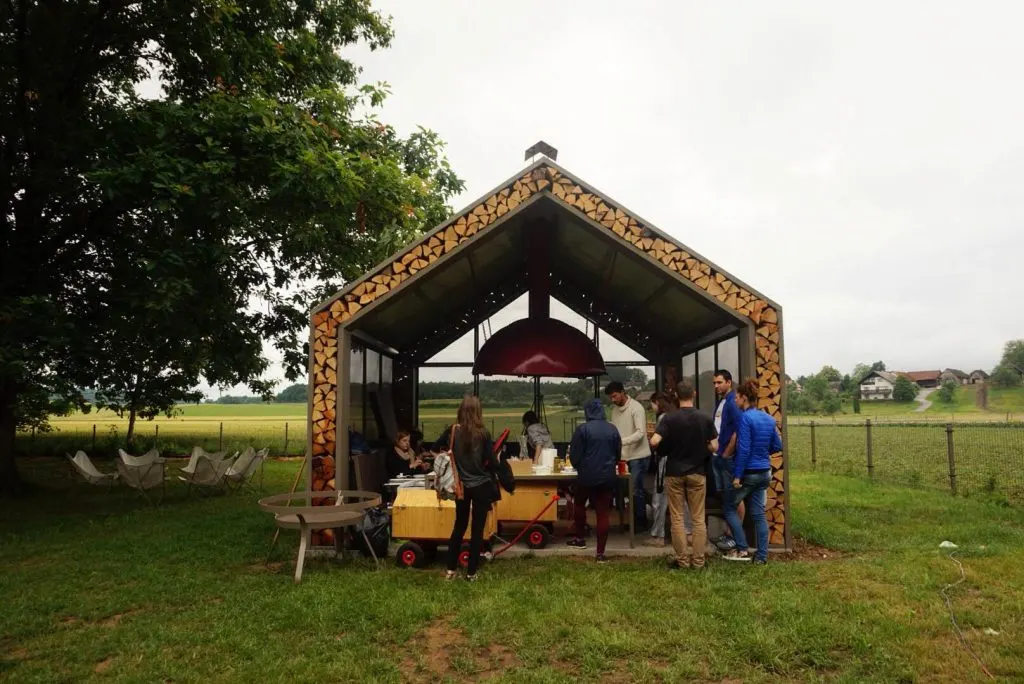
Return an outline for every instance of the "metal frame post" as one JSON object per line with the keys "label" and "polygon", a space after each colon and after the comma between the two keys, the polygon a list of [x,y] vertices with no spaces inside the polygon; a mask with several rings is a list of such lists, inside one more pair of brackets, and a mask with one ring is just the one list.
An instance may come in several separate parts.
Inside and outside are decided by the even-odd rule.
{"label": "metal frame post", "polygon": [[955,456],[953,432],[954,432],[952,423],[946,423],[946,432],[947,450],[949,473],[951,491],[953,495],[957,495],[957,478]]}
{"label": "metal frame post", "polygon": [[872,424],[870,419],[866,419],[865,423],[866,431],[867,463],[868,477],[873,479],[874,464],[873,463],[873,453],[872,432],[871,428]]}
{"label": "metal frame post", "polygon": [[811,447],[811,459],[812,469],[816,469],[816,421],[812,420],[810,423]]}

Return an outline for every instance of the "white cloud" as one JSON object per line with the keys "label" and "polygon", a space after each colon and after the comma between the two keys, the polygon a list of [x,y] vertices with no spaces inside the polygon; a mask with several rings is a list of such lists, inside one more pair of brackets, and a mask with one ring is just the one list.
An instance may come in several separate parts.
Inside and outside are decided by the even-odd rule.
{"label": "white cloud", "polygon": [[449,158],[468,184],[459,206],[489,189],[521,167],[523,150],[541,137],[559,149],[559,163],[783,305],[785,311],[787,368],[795,376],[828,363],[849,371],[856,362],[883,359],[892,367],[992,367],[1005,340],[1024,336],[1017,300],[1024,286],[1020,266],[1024,207],[1024,92],[1017,86],[1024,47],[1018,36],[1024,13],[1020,3],[900,2],[833,3],[779,2],[757,4],[620,2],[414,3],[391,0],[376,5],[394,17],[395,43],[387,51],[347,50],[347,55],[365,67],[365,81],[387,80],[394,86],[381,118],[408,132],[419,124],[434,128],[449,144]]}

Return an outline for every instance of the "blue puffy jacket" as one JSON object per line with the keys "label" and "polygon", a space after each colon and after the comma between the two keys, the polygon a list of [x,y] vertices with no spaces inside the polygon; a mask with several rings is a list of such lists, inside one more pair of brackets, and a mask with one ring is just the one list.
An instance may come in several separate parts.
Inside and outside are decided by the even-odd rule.
{"label": "blue puffy jacket", "polygon": [[577,427],[570,442],[569,453],[570,462],[577,471],[579,484],[584,487],[596,487],[614,483],[616,478],[616,463],[621,457],[621,439],[618,429],[606,420],[603,404],[597,399],[592,399],[585,404],[584,411],[586,422]]}
{"label": "blue puffy jacket", "polygon": [[733,459],[733,477],[741,479],[746,471],[767,470],[771,469],[770,454],[782,451],[782,444],[775,420],[762,410],[751,408],[741,412],[737,433],[736,451]]}

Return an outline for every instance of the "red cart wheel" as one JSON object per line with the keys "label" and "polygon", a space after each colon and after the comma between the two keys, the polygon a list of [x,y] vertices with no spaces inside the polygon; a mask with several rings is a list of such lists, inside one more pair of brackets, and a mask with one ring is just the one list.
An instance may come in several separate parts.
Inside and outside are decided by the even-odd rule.
{"label": "red cart wheel", "polygon": [[468,544],[464,544],[461,548],[458,558],[459,565],[464,568],[468,567],[470,555],[470,552]]}
{"label": "red cart wheel", "polygon": [[545,526],[538,524],[533,524],[527,531],[526,538],[527,546],[532,549],[543,549],[549,544],[551,537],[551,533]]}
{"label": "red cart wheel", "polygon": [[396,553],[396,563],[399,567],[408,568],[418,568],[422,567],[425,561],[425,554],[421,546],[414,542],[406,542],[400,546]]}

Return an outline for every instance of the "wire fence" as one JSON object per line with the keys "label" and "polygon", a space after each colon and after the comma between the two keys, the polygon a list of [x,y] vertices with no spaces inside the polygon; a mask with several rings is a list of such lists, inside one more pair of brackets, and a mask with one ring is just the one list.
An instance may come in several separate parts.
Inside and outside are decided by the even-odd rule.
{"label": "wire fence", "polygon": [[[790,467],[861,477],[915,487],[943,489],[959,495],[994,494],[1014,503],[1024,503],[1024,422],[972,422],[945,423],[877,422],[869,419],[858,423],[810,421],[806,423],[789,422],[787,440]],[[178,420],[159,423],[144,422],[137,426],[133,449],[138,453],[157,447],[167,456],[189,454],[195,445],[210,451],[241,451],[248,447],[269,448],[271,455],[303,455],[306,443],[306,423],[302,420]],[[124,425],[96,423],[57,423],[50,432],[19,432],[15,448],[25,454],[56,455],[84,450],[91,456],[116,456],[118,448],[126,448]],[[582,417],[562,415],[551,421],[549,427],[555,442],[567,441]],[[507,426],[515,438],[522,429],[517,419],[486,419],[495,437]],[[421,423],[426,440],[434,440],[448,422],[439,418]]]}
{"label": "wire fence", "polygon": [[847,414],[841,413],[830,416],[812,415],[789,415],[787,421],[790,426],[808,426],[813,423],[817,425],[864,425],[865,420],[870,420],[874,423],[927,424],[935,425],[950,422],[955,424],[992,423],[1009,423],[1024,422],[1024,413],[1016,412],[997,412],[993,411],[956,413],[928,412],[913,412],[889,414],[885,413],[875,414],[868,408],[857,414]]}
{"label": "wire fence", "polygon": [[[251,446],[257,449],[268,448],[272,456],[303,455],[306,445],[306,423],[302,419],[295,421],[266,421],[244,420],[217,421],[205,420],[179,420],[156,423],[142,422],[136,428],[132,448],[139,453],[156,447],[167,455],[188,455],[196,445],[208,451],[241,451]],[[43,432],[30,431],[18,433],[16,437],[16,449],[24,453],[36,455],[57,455],[84,450],[91,456],[116,456],[117,450],[126,448],[126,431],[123,425],[75,423],[71,425],[56,423],[51,431]]]}
{"label": "wire fence", "polygon": [[954,494],[968,496],[986,494],[1000,496],[1011,502],[1024,504],[1024,423],[950,423],[940,424],[900,423],[882,423],[866,420],[859,424],[830,423],[788,424],[789,467],[862,477],[914,487],[944,489]]}

